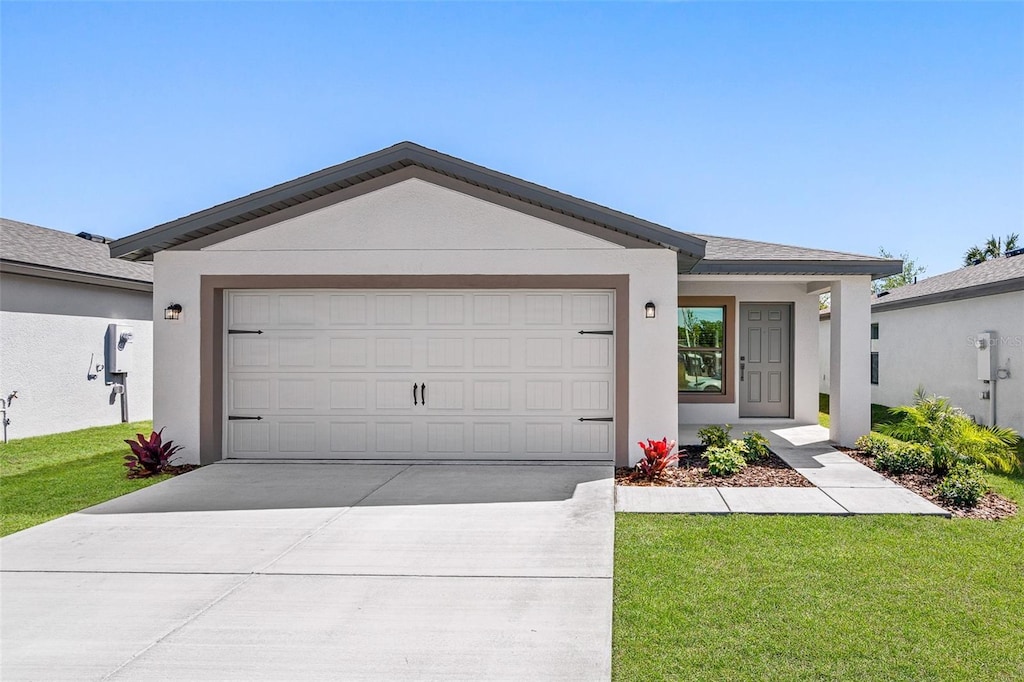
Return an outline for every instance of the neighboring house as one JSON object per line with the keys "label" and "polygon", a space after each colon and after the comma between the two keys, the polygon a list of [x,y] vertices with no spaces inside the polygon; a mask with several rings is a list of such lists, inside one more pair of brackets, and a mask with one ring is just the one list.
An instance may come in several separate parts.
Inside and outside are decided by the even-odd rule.
{"label": "neighboring house", "polygon": [[181,305],[180,320],[157,319],[155,333],[155,417],[193,461],[212,462],[222,458],[461,459],[637,460],[637,440],[676,436],[679,423],[817,423],[817,294],[830,289],[843,343],[832,349],[840,380],[833,383],[832,438],[847,445],[870,427],[866,356],[870,279],[901,272],[901,261],[679,232],[409,143],[400,144],[120,239],[109,247],[116,258],[155,262],[155,308]]}
{"label": "neighboring house", "polygon": [[[944,395],[983,425],[994,422],[1024,432],[1024,252],[1019,251],[1010,256],[990,260],[893,289],[873,299],[871,321],[871,353],[864,363],[870,367],[872,402],[892,406],[910,403],[918,386],[930,393]],[[822,333],[827,343],[831,316],[822,313]],[[987,331],[992,339],[979,349],[976,343]],[[984,383],[979,374],[990,374],[994,382]]]}
{"label": "neighboring house", "polygon": [[[72,234],[0,218],[0,396],[6,401],[11,392],[18,392],[7,411],[9,438],[20,438],[121,422],[124,401],[131,421],[149,419],[152,414],[152,265],[113,260],[102,238]],[[122,324],[121,332],[131,330],[133,337],[116,352],[130,361],[127,374],[111,374],[107,346],[109,324]],[[119,392],[118,385],[127,386],[126,394]]]}

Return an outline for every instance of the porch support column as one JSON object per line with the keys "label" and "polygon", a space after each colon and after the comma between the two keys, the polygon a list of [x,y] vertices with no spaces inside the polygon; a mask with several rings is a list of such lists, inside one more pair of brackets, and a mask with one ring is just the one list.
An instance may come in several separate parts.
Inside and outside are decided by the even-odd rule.
{"label": "porch support column", "polygon": [[853,446],[856,439],[870,431],[870,283],[866,275],[831,281],[830,394],[830,440],[842,446]]}

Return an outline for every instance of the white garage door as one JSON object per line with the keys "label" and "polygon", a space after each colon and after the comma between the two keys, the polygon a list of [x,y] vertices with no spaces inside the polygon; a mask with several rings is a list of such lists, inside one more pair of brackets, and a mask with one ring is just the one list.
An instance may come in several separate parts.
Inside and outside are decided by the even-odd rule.
{"label": "white garage door", "polygon": [[614,441],[614,297],[611,291],[313,290],[227,291],[225,445],[229,458],[420,459],[613,459]]}

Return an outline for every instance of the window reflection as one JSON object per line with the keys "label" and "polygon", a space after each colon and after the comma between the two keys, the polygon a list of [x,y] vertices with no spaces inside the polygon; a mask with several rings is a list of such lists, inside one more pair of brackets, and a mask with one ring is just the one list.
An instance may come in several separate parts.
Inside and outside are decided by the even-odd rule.
{"label": "window reflection", "polygon": [[679,307],[677,311],[678,317],[678,392],[724,393],[725,322],[725,307]]}

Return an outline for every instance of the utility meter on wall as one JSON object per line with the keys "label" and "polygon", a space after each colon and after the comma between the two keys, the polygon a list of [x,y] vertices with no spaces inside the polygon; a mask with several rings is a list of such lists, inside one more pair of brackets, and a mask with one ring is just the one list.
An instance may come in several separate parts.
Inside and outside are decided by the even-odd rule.
{"label": "utility meter on wall", "polygon": [[987,331],[976,334],[975,340],[975,346],[978,352],[978,380],[989,382],[993,379],[997,356],[993,348],[993,338],[996,333]]}
{"label": "utility meter on wall", "polygon": [[127,374],[132,368],[134,331],[131,326],[116,324],[109,324],[107,334],[107,358],[106,369],[111,374]]}

